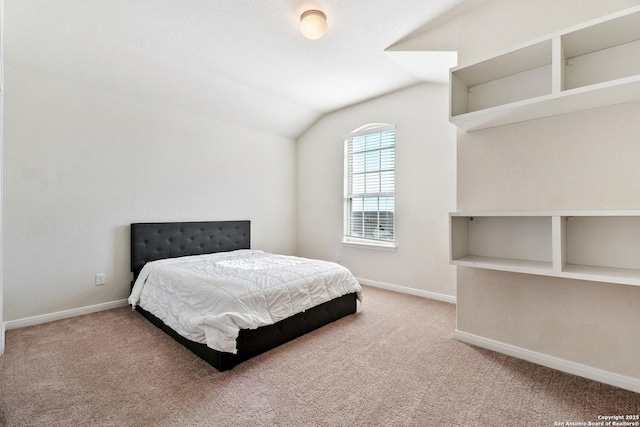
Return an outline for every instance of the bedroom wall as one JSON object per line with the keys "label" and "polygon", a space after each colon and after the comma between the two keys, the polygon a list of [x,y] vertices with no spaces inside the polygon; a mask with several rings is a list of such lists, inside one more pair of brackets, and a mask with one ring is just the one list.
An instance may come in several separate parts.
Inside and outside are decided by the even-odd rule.
{"label": "bedroom wall", "polygon": [[[640,133],[640,101],[467,133],[459,131],[457,155],[457,209],[462,211],[527,210],[570,210],[637,209],[640,205],[640,145],[637,140]],[[640,287],[581,281],[459,267],[457,274],[458,330],[486,339],[619,375],[640,379],[640,337],[636,328],[640,321]],[[450,32],[453,25],[457,28],[460,63],[470,62],[527,41],[640,3],[628,0],[536,0],[495,0],[484,7],[470,11],[442,28],[433,30],[434,38],[439,30]]]}
{"label": "bedroom wall", "polygon": [[[4,194],[4,273],[5,321],[19,319],[123,299],[127,297],[131,278],[129,270],[129,222],[250,219],[252,223],[252,247],[292,255],[296,248],[295,163],[295,141],[152,104],[6,67]],[[95,273],[106,273],[106,285],[94,286]]]}
{"label": "bedroom wall", "polygon": [[[448,89],[446,85],[425,83],[327,115],[308,130],[298,141],[298,253],[302,256],[338,261],[367,283],[400,287],[405,291],[437,297],[446,296],[452,299],[455,295],[455,268],[448,264],[448,224],[447,213],[455,208],[455,128],[447,122]],[[343,135],[369,123],[388,123],[396,125],[396,224],[397,252],[391,252],[342,246],[343,228]]]}

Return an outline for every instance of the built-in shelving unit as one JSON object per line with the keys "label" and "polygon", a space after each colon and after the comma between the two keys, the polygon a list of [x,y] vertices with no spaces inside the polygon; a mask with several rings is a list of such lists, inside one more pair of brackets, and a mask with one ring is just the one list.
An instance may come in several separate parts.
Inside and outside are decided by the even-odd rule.
{"label": "built-in shelving unit", "polygon": [[469,131],[619,103],[640,100],[640,5],[548,36],[517,47],[487,59],[471,64],[452,68],[450,72],[450,122],[462,129]]}
{"label": "built-in shelving unit", "polygon": [[450,212],[450,262],[455,265],[515,272],[640,286],[640,211],[620,211],[496,212]]}

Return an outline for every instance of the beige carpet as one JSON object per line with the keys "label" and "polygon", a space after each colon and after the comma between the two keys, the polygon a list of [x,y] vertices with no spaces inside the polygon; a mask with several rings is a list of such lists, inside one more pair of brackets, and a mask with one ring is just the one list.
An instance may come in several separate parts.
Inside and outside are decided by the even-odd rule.
{"label": "beige carpet", "polygon": [[6,356],[0,358],[0,426],[443,426],[553,426],[561,422],[596,422],[599,415],[640,414],[640,395],[457,342],[451,338],[455,325],[455,309],[453,305],[367,287],[359,312],[220,374],[130,309],[123,308],[7,332]]}

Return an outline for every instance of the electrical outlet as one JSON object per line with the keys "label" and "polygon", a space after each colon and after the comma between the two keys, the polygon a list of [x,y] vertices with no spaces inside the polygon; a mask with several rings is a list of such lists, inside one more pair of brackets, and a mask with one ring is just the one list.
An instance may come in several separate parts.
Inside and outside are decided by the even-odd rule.
{"label": "electrical outlet", "polygon": [[95,275],[95,285],[97,286],[104,285],[105,283],[105,273],[99,273]]}

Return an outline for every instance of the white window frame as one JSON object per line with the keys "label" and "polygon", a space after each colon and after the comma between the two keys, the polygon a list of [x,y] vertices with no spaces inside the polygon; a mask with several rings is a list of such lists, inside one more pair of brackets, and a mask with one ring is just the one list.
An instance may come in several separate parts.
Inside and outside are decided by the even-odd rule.
{"label": "white window frame", "polygon": [[343,204],[344,208],[343,221],[343,236],[342,245],[352,247],[380,250],[393,251],[397,250],[396,241],[397,232],[396,225],[395,188],[395,160],[394,158],[393,177],[393,191],[382,193],[366,193],[367,195],[375,197],[393,197],[394,201],[393,214],[393,239],[378,239],[363,237],[358,237],[350,235],[350,200],[356,196],[361,196],[365,195],[353,193],[350,187],[352,173],[349,149],[352,139],[361,136],[376,134],[393,130],[394,132],[394,143],[393,147],[395,159],[396,134],[395,133],[396,129],[395,125],[380,123],[373,123],[361,127],[343,136],[344,144],[344,193]]}

